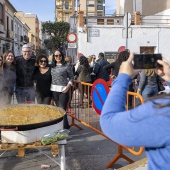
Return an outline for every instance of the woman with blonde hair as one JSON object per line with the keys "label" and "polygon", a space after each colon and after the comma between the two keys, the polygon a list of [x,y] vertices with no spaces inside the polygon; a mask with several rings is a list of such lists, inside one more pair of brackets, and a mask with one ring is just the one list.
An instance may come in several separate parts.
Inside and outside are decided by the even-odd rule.
{"label": "woman with blonde hair", "polygon": [[158,93],[157,77],[156,70],[154,69],[147,69],[143,70],[140,74],[140,78],[139,85],[137,92],[138,93],[140,93],[143,97],[145,100],[149,98],[157,95]]}
{"label": "woman with blonde hair", "polygon": [[72,58],[71,56],[66,56],[65,59],[66,62],[71,65],[71,67],[73,71],[73,75],[75,76],[75,68],[73,63]]}

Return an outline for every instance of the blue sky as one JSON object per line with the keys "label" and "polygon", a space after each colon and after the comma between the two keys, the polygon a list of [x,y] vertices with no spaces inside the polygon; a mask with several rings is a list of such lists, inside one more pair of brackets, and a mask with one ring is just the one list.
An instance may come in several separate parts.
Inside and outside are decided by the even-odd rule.
{"label": "blue sky", "polygon": [[[42,21],[54,21],[55,16],[54,15],[55,0],[9,0],[13,6],[14,6],[17,11],[22,11],[26,13],[32,13],[37,15],[39,20]],[[116,0],[105,0],[106,6],[106,14],[113,14],[116,6]]]}

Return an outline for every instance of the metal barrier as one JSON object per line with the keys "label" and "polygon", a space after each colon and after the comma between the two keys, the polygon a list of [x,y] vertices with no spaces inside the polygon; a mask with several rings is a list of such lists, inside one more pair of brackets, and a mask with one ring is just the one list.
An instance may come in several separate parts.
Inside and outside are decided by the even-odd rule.
{"label": "metal barrier", "polygon": [[[106,167],[106,168],[110,168],[121,158],[123,158],[131,163],[135,162],[134,161],[125,155],[123,153],[123,149],[125,149],[131,153],[137,156],[143,153],[143,147],[138,148],[138,152],[137,150],[136,152],[134,147],[130,148],[125,146],[123,146],[115,142],[105,135],[101,130],[99,122],[99,115],[96,113],[91,104],[91,90],[92,84],[81,82],[79,82],[75,81],[73,87],[70,92],[70,103],[68,104],[68,108],[67,110],[68,114],[71,118],[71,125],[69,126],[74,126],[80,129],[80,131],[84,129],[74,122],[77,121],[91,129],[108,139],[112,141],[118,145],[118,152],[114,158],[110,161]],[[132,99],[133,107],[136,107],[137,104],[141,104],[145,102],[144,101],[141,95],[133,92],[127,92],[127,101],[126,108],[128,111],[129,107],[129,101],[128,99],[131,95]],[[80,103],[80,101],[82,102],[84,103]],[[84,92],[83,93],[83,94],[80,93]]]}

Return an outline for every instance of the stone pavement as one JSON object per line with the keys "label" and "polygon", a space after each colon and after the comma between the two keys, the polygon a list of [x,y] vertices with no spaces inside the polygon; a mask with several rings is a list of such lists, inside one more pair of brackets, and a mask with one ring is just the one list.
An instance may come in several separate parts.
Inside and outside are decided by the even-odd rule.
{"label": "stone pavement", "polygon": [[[80,130],[74,127],[70,128],[70,135],[68,139],[68,142],[66,146],[66,169],[69,170],[104,170],[106,165],[110,162],[117,152],[117,145],[98,134],[97,133],[82,125],[79,125],[84,128],[84,130]],[[24,158],[20,158],[16,157],[17,151],[15,150],[11,151],[7,151],[0,159],[0,170],[41,170],[41,164],[51,165],[50,170],[60,170],[59,166],[57,165],[51,160],[44,155],[39,152],[35,149],[27,149],[26,154]],[[110,170],[118,169],[129,164],[125,159],[119,159],[116,163]],[[127,156],[136,161],[140,160],[146,157],[144,152],[141,156],[135,156],[131,154],[125,150],[124,152]],[[50,149],[43,149],[43,152],[50,156],[51,156]],[[141,169],[144,170],[146,169]]]}

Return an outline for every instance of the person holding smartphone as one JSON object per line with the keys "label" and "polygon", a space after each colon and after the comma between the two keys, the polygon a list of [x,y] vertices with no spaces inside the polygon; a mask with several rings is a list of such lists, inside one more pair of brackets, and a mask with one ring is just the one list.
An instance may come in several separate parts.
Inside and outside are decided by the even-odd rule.
{"label": "person holding smartphone", "polygon": [[[143,104],[133,109],[126,111],[126,94],[128,90],[128,85],[132,82],[132,78],[139,73],[140,70],[133,69],[132,61],[135,55],[131,54],[128,60],[122,63],[120,68],[118,77],[115,80],[112,85],[112,87],[105,102],[103,107],[102,112],[100,119],[100,124],[103,132],[110,138],[116,142],[122,145],[130,146],[144,147],[148,158],[148,170],[156,170],[160,169],[165,170],[169,170],[170,166],[170,94],[158,96],[147,101]],[[156,61],[163,67],[157,69],[158,75],[162,77],[167,83],[170,87],[170,63],[165,59]]]}

